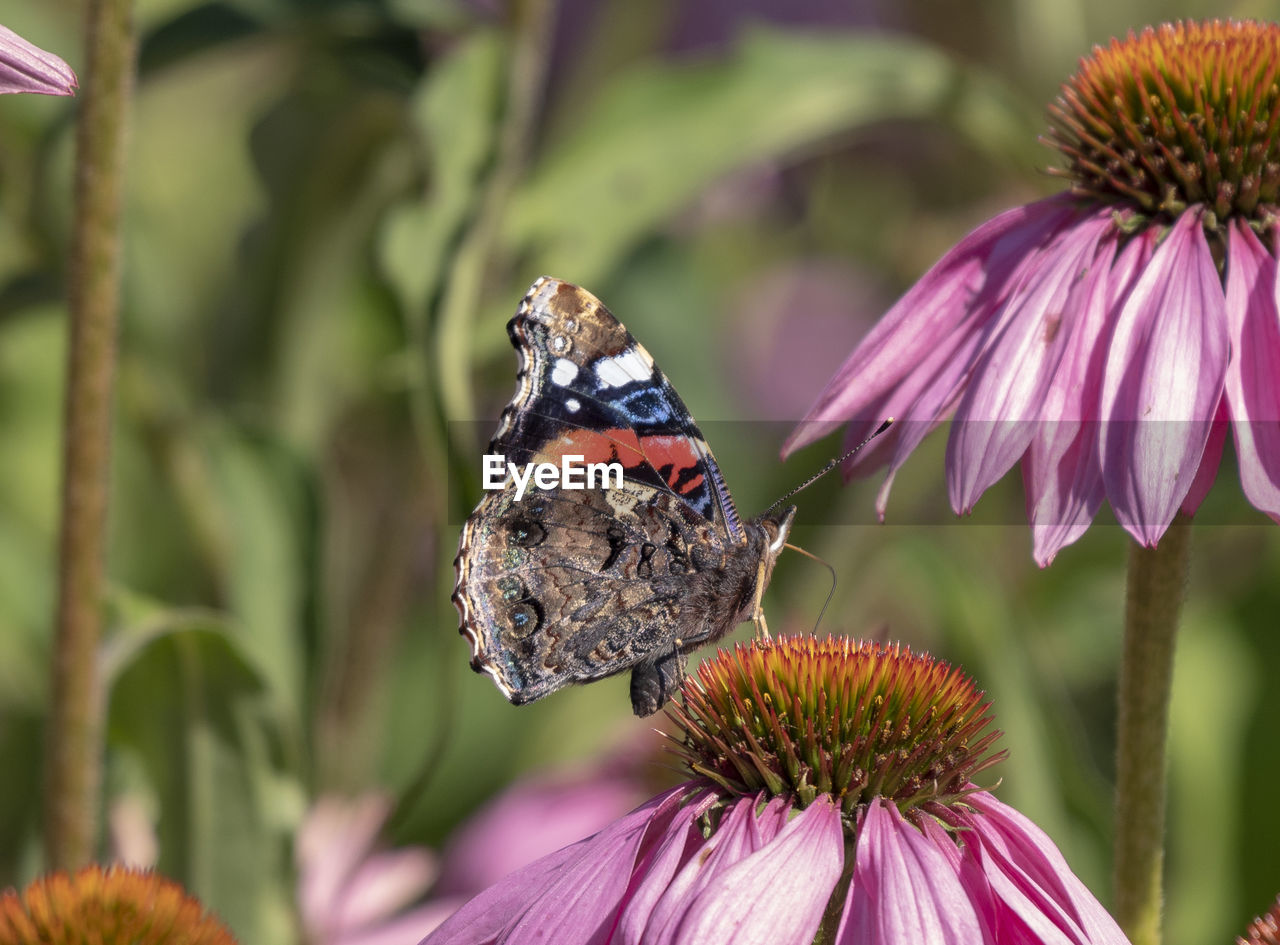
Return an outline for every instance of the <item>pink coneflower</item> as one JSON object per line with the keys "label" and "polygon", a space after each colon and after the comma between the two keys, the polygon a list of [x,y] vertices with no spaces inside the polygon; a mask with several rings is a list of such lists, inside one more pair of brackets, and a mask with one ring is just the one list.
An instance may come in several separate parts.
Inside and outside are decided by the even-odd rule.
{"label": "pink coneflower", "polygon": [[36,46],[6,27],[0,24],[0,93],[17,93],[22,92],[55,95],[71,95],[78,86],[74,71],[59,57]]}
{"label": "pink coneflower", "polygon": [[20,893],[9,889],[0,894],[0,943],[7,945],[170,945],[236,945],[236,941],[222,922],[178,884],[154,872],[114,866],[105,868],[93,864],[72,874],[57,870],[31,883]]}
{"label": "pink coneflower", "polygon": [[928,432],[953,414],[946,466],[951,504],[962,515],[1021,458],[1035,557],[1043,566],[1087,529],[1105,496],[1120,523],[1143,545],[1155,546],[1179,510],[1193,513],[1215,477],[1228,420],[1233,429],[1244,494],[1254,506],[1280,521],[1280,316],[1277,311],[1276,208],[1280,193],[1280,27],[1268,23],[1216,21],[1161,26],[1093,50],[1050,109],[1050,143],[1066,155],[1069,192],[1005,212],[974,230],[946,255],[884,316],[837,372],[784,449],[790,452],[849,422],[848,440],[861,441],[888,416],[899,421],[880,444],[852,459],[849,470],[888,460],[889,472],[876,504],[882,517],[894,473]]}
{"label": "pink coneflower", "polygon": [[818,937],[831,943],[1124,943],[1124,936],[1038,828],[973,783],[971,777],[997,761],[988,703],[961,672],[903,647],[801,637],[756,642],[706,661],[684,684],[684,703],[667,711],[680,730],[676,748],[694,779],[656,797],[592,836],[521,869],[470,901],[423,941],[423,945],[491,945],[532,942],[650,945],[752,943],[808,945]]}

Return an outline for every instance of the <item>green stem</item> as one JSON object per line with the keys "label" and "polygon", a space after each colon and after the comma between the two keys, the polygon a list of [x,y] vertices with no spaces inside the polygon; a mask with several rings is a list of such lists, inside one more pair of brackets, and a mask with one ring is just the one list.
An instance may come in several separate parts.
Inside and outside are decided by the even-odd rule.
{"label": "green stem", "polygon": [[1187,581],[1190,525],[1180,514],[1155,549],[1133,547],[1129,556],[1124,648],[1118,696],[1116,806],[1115,810],[1114,881],[1116,918],[1134,945],[1157,945],[1161,940],[1163,849],[1165,818],[1167,728],[1176,634]]}
{"label": "green stem", "polygon": [[76,138],[75,197],[69,297],[70,333],[67,358],[58,598],[51,686],[52,701],[46,744],[45,853],[50,868],[73,868],[91,860],[96,840],[103,702],[98,667],[104,576],[104,539],[108,500],[111,413],[119,300],[120,232],[126,124],[135,66],[131,0],[89,0],[86,9],[86,60]]}

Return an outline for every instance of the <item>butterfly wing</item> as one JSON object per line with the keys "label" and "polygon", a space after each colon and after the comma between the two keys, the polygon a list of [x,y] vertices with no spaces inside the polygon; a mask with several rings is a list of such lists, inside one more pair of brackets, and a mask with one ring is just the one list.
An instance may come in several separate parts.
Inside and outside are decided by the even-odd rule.
{"label": "butterfly wing", "polygon": [[514,487],[487,493],[462,529],[454,598],[476,670],[487,672],[510,701],[524,704],[570,683],[590,681],[633,668],[633,706],[640,715],[657,710],[679,680],[679,654],[730,630],[751,601],[761,550],[752,527],[741,524],[710,451],[685,407],[648,354],[598,300],[580,288],[541,278],[522,302],[508,329],[520,358],[518,393],[504,412],[490,451],[513,463],[560,463],[563,456],[584,456],[583,462],[619,462],[626,472],[620,489],[529,489],[518,499]]}
{"label": "butterfly wing", "polygon": [[596,297],[579,287],[545,277],[535,281],[507,328],[520,359],[517,393],[504,412],[489,451],[516,463],[547,462],[559,464],[563,455],[584,456],[584,462],[619,462],[629,482],[645,483],[686,503],[697,515],[710,520],[732,541],[743,541],[744,528],[711,451],[683,402],[650,355]]}

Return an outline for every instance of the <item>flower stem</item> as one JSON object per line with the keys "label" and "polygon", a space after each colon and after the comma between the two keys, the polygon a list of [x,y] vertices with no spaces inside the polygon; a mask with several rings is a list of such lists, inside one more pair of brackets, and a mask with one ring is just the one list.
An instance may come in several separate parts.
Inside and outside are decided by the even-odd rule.
{"label": "flower stem", "polygon": [[1165,812],[1167,727],[1176,635],[1187,579],[1189,555],[1189,521],[1180,514],[1155,549],[1133,546],[1129,556],[1124,646],[1118,697],[1116,794],[1114,853],[1115,917],[1134,945],[1158,945],[1161,939],[1163,848]]}
{"label": "flower stem", "polygon": [[74,868],[91,860],[97,832],[96,821],[101,762],[102,698],[98,666],[104,575],[104,541],[109,483],[110,430],[119,298],[120,237],[125,131],[133,75],[134,47],[131,0],[89,0],[86,7],[86,63],[76,138],[75,197],[69,295],[70,330],[66,377],[58,600],[51,684],[52,702],[47,733],[45,781],[45,850],[49,868]]}

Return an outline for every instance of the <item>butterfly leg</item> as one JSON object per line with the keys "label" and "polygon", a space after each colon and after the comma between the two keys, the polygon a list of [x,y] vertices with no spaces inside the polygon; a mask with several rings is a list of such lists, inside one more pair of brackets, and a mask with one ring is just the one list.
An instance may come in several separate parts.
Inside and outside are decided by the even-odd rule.
{"label": "butterfly leg", "polygon": [[630,685],[631,700],[634,714],[644,718],[657,712],[677,691],[685,675],[686,657],[678,651],[672,651],[654,660],[638,664],[632,669]]}
{"label": "butterfly leg", "polygon": [[771,638],[763,610],[758,608],[752,617],[756,630],[757,636],[761,639],[767,640]]}
{"label": "butterfly leg", "polygon": [[766,582],[766,562],[762,560],[759,567],[755,584],[751,618],[755,626],[757,637],[766,640],[771,639],[762,607],[761,601]]}

